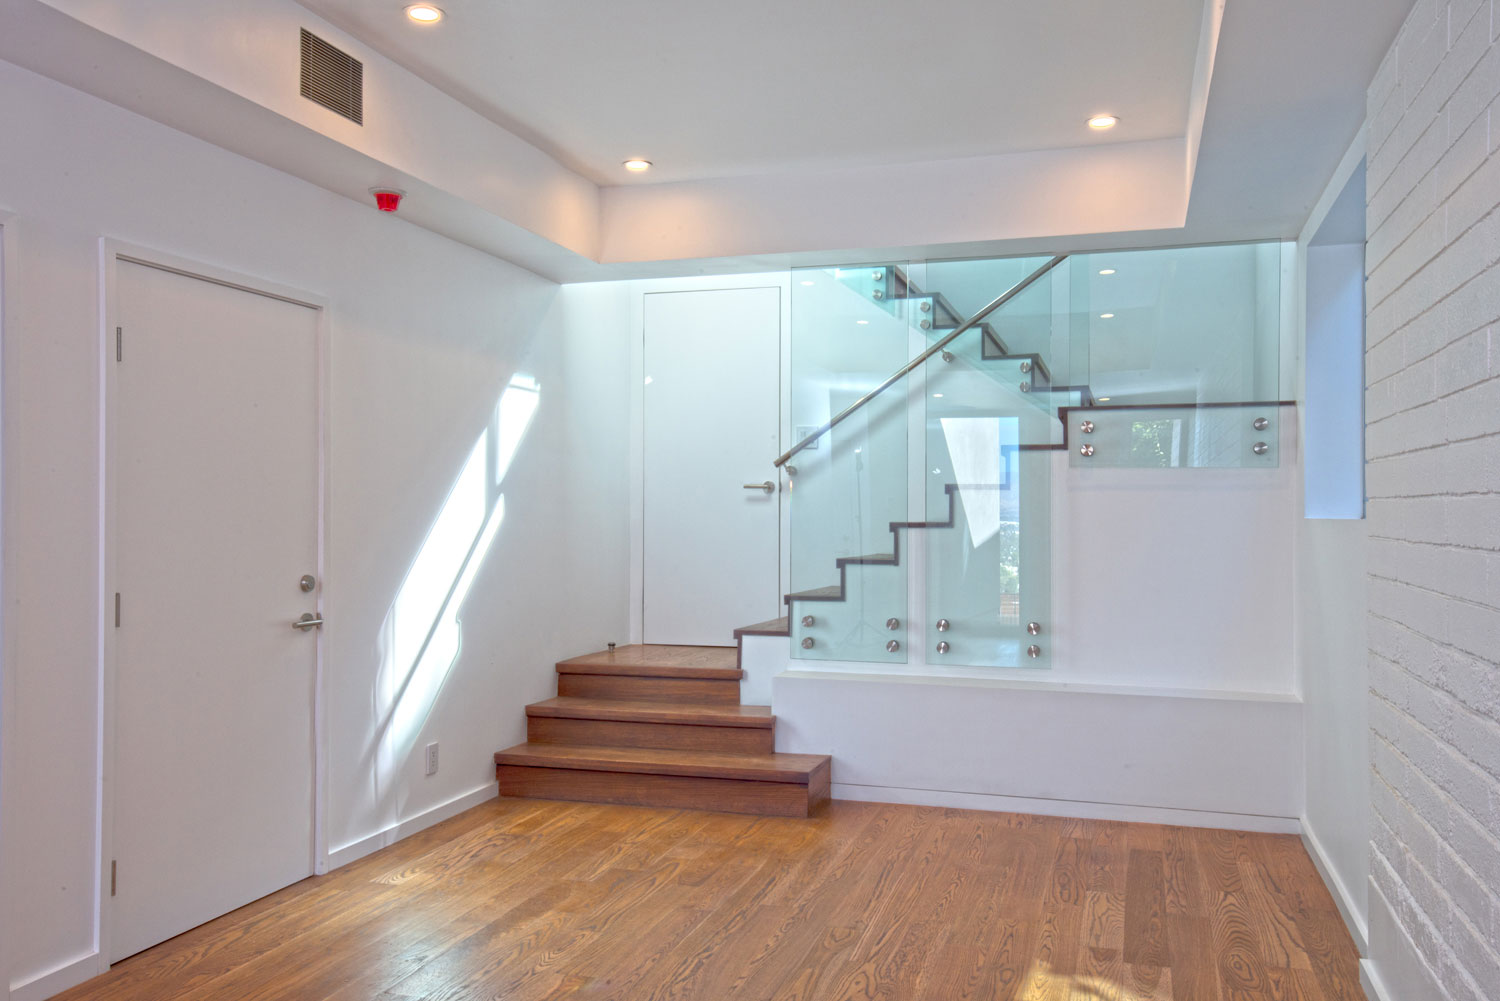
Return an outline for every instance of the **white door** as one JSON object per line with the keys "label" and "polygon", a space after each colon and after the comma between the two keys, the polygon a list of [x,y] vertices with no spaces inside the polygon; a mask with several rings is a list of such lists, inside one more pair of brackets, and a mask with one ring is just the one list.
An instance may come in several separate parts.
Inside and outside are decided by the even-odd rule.
{"label": "white door", "polygon": [[115,730],[112,853],[116,862],[109,959],[121,959],[311,874],[313,854],[313,710],[317,631],[293,629],[292,622],[317,608],[318,590],[304,592],[300,578],[318,573],[318,487],[317,310],[290,302],[121,260],[115,296],[122,347],[116,369],[113,532],[120,622],[115,631]]}
{"label": "white door", "polygon": [[731,645],[733,629],[782,615],[779,567],[781,478],[772,464],[779,451],[780,290],[775,287],[646,294],[644,310],[644,446],[643,639],[649,643]]}

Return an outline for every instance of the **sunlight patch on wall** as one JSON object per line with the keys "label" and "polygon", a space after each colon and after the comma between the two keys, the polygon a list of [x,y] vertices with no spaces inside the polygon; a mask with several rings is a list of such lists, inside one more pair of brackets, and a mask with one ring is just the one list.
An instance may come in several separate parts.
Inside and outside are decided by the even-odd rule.
{"label": "sunlight patch on wall", "polygon": [[486,428],[474,444],[412,563],[383,622],[380,646],[382,661],[375,693],[380,723],[374,764],[377,792],[383,793],[402,771],[462,649],[461,611],[505,516],[505,499],[500,489],[539,406],[541,387],[534,377],[517,373],[504,390]]}

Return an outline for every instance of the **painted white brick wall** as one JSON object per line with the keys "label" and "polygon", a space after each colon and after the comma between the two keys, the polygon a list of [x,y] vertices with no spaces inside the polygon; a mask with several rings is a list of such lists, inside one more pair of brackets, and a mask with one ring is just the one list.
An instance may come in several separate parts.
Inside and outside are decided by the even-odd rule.
{"label": "painted white brick wall", "polygon": [[[1500,52],[1496,0],[1418,0],[1369,89],[1366,406],[1368,470],[1372,819],[1372,878],[1418,952],[1418,961],[1450,1001],[1494,1001],[1500,997],[1500,210]],[[1372,962],[1383,962],[1372,940]]]}

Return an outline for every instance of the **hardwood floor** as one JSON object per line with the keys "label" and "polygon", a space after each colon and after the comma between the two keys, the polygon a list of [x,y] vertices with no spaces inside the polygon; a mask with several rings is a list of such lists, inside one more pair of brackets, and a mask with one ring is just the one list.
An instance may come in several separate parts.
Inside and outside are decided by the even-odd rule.
{"label": "hardwood floor", "polygon": [[118,964],[108,974],[61,996],[69,1001],[273,1001],[470,1001],[697,999],[1124,1001],[1337,1001],[1361,998],[1355,947],[1297,837],[835,801],[805,820],[506,798],[486,804],[326,876],[307,880]]}

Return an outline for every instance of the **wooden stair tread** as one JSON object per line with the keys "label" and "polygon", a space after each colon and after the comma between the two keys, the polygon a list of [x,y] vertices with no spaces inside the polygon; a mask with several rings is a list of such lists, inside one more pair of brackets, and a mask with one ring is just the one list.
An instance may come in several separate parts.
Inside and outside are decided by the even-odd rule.
{"label": "wooden stair tread", "polygon": [[837,558],[835,562],[837,566],[852,565],[895,565],[897,561],[895,553],[876,553]]}
{"label": "wooden stair tread", "polygon": [[558,674],[581,674],[668,678],[739,680],[744,674],[737,666],[737,651],[735,647],[714,647],[643,644],[620,647],[613,651],[603,651],[569,659],[555,664]]}
{"label": "wooden stair tread", "polygon": [[771,729],[775,726],[770,706],[751,706],[731,704],[687,704],[559,696],[526,706],[527,717],[542,717],[639,722],[650,723]]}
{"label": "wooden stair tread", "polygon": [[494,753],[496,766],[514,766],[657,775],[669,775],[807,785],[818,770],[829,768],[830,756],[780,753],[752,755],[640,748],[604,747],[525,743]]}
{"label": "wooden stair tread", "polygon": [[786,615],[778,618],[735,629],[733,634],[737,640],[743,636],[790,636],[789,619]]}
{"label": "wooden stair tread", "polygon": [[841,600],[843,596],[843,588],[839,585],[831,585],[792,593],[785,596],[785,600],[789,605],[793,600],[814,601],[828,601]]}

